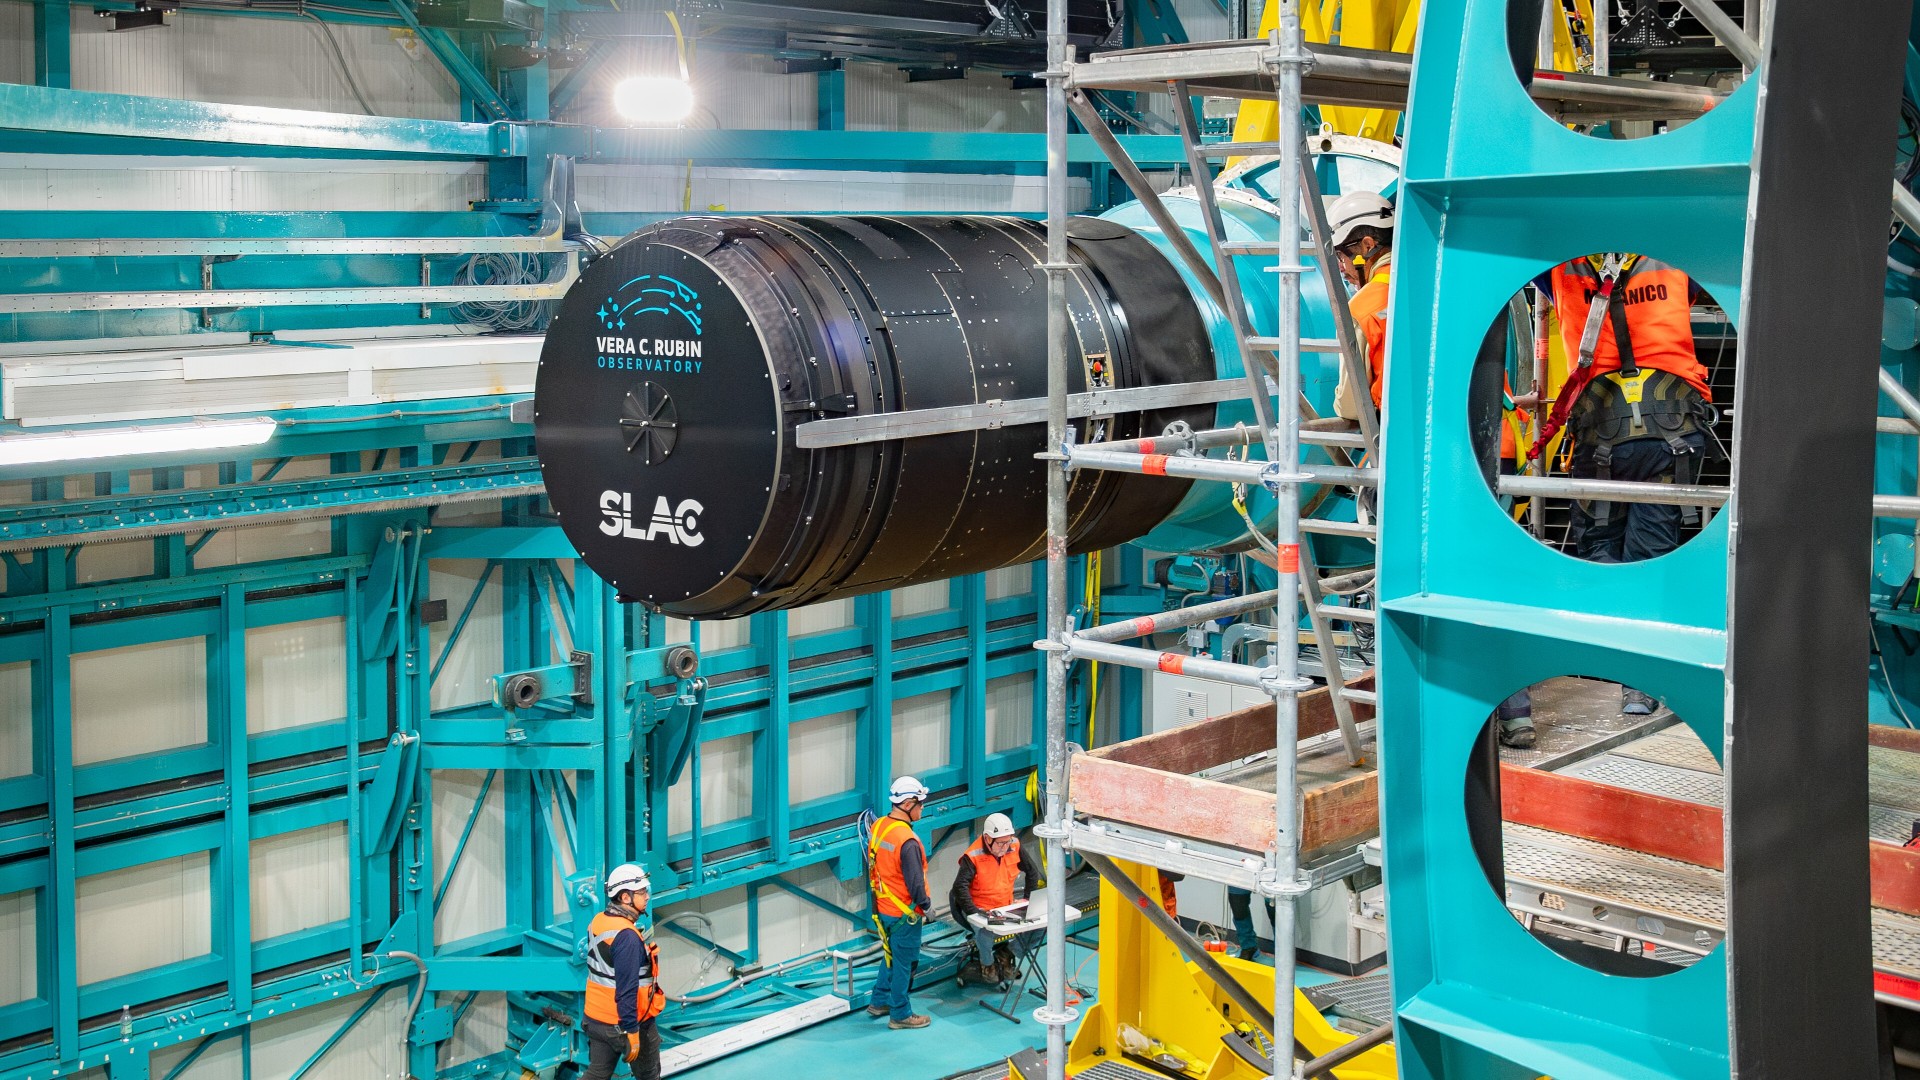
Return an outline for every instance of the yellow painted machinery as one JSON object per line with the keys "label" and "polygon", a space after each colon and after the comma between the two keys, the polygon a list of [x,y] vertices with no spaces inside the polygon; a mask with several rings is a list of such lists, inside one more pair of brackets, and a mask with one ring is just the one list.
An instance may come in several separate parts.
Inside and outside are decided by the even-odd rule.
{"label": "yellow painted machinery", "polygon": [[[1138,1080],[1139,1076],[1185,1075],[1198,1080],[1251,1080],[1269,1075],[1232,1046],[1235,1040],[1263,1055],[1271,1053],[1270,1033],[1258,1030],[1246,1014],[1157,928],[1138,904],[1128,900],[1109,881],[1101,881],[1098,994],[1069,1045],[1067,1075],[1102,1080]],[[1308,1054],[1318,1057],[1355,1038],[1335,1028],[1296,990],[1292,1036]],[[1330,1073],[1339,1080],[1394,1080],[1398,1076],[1394,1048],[1389,1044],[1368,1049]],[[1231,956],[1217,956],[1218,964],[1257,1001],[1272,1001],[1273,968]],[[1115,863],[1148,896],[1160,896],[1159,871],[1149,867]]]}

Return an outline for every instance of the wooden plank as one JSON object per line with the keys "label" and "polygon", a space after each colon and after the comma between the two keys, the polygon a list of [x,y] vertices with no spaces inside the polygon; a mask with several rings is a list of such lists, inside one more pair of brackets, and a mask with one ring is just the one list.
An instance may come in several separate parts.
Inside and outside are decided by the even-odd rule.
{"label": "wooden plank", "polygon": [[1721,814],[1717,808],[1601,783],[1567,775],[1505,764],[1501,765],[1501,803],[1505,820],[1716,869],[1721,868],[1724,852]]}
{"label": "wooden plank", "polygon": [[1370,771],[1309,792],[1304,797],[1300,829],[1302,852],[1308,852],[1341,843],[1356,843],[1379,833],[1379,807],[1377,773]]}
{"label": "wooden plank", "polygon": [[1920,917],[1920,850],[1905,848],[1879,841],[1870,841],[1869,852],[1873,905]]}
{"label": "wooden plank", "polygon": [[1916,753],[1920,753],[1920,730],[1875,724],[1868,727],[1869,744],[1873,746]]}
{"label": "wooden plank", "polygon": [[1070,763],[1069,778],[1071,797],[1075,812],[1216,843],[1251,852],[1264,852],[1273,846],[1276,833],[1274,794],[1127,763],[1101,759],[1092,754],[1076,754]]}
{"label": "wooden plank", "polygon": [[[1272,702],[1267,702],[1094,750],[1091,756],[1176,773],[1197,773],[1236,760],[1269,751],[1274,748],[1274,723]],[[1337,727],[1328,688],[1322,687],[1299,695],[1299,736],[1303,740],[1333,731]],[[1352,704],[1356,723],[1371,720],[1374,714],[1372,705],[1356,702]],[[1373,682],[1371,675],[1350,681],[1350,688],[1372,690]]]}

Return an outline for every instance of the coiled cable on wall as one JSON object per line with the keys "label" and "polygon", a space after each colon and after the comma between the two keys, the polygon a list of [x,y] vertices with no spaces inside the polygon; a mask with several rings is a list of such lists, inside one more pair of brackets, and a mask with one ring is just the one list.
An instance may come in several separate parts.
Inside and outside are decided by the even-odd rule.
{"label": "coiled cable on wall", "polygon": [[[534,285],[545,281],[544,271],[537,256],[523,253],[494,252],[471,255],[455,274],[455,284],[461,286],[488,285]],[[517,332],[535,329],[544,323],[546,316],[545,302],[533,300],[464,301],[454,307],[455,315],[462,320],[498,332]]]}

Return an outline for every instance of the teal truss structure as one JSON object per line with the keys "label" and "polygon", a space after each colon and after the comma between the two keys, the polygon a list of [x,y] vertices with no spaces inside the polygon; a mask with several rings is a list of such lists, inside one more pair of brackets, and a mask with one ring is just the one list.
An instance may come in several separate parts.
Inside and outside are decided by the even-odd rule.
{"label": "teal truss structure", "polygon": [[[1888,207],[1884,170],[1834,166],[1835,142],[1879,146],[1891,130],[1906,4],[1856,5],[1842,27],[1816,4],[1772,3],[1756,73],[1700,121],[1634,142],[1588,137],[1552,123],[1523,93],[1512,53],[1531,67],[1531,39],[1510,52],[1508,3],[1468,0],[1427,7],[1414,71],[1397,249],[1382,517],[1380,694],[1382,810],[1400,1065],[1403,1077],[1695,1077],[1877,1074],[1867,935],[1866,860],[1833,844],[1865,829],[1865,632],[1855,606],[1819,597],[1852,593],[1866,577],[1875,367]],[[1581,562],[1536,543],[1503,515],[1482,478],[1467,431],[1468,373],[1510,295],[1552,266],[1596,251],[1641,252],[1681,267],[1722,303],[1743,334],[1732,503],[1698,537],[1658,560],[1610,566]],[[1664,698],[1727,766],[1727,942],[1695,965],[1663,972],[1574,962],[1583,945],[1550,946],[1510,917],[1473,844],[1499,806],[1481,748],[1489,714],[1513,690],[1570,673],[1621,682]],[[1815,381],[1800,377],[1807,348],[1848,358]],[[1823,250],[1813,263],[1798,261],[1816,235]]]}

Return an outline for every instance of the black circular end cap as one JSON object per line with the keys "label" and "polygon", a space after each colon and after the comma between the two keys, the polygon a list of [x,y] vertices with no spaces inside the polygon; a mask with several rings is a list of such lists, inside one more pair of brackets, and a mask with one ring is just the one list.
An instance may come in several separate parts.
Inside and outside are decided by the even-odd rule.
{"label": "black circular end cap", "polygon": [[726,598],[708,594],[729,587],[762,526],[781,461],[780,415],[761,338],[732,284],[703,256],[714,248],[711,236],[656,226],[638,233],[592,264],[569,291],[544,344],[536,387],[536,439],[548,496],[569,539],[596,574],[617,584],[621,595],[678,614],[696,615],[725,606]]}

